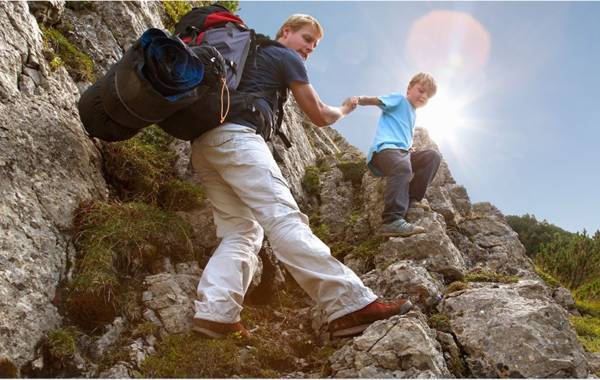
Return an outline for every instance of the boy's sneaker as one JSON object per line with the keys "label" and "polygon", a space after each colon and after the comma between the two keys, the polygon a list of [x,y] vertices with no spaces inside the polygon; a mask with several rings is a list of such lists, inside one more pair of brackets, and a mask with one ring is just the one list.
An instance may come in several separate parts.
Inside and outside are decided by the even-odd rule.
{"label": "boy's sneaker", "polygon": [[243,337],[248,338],[250,337],[250,333],[246,329],[240,322],[232,323],[223,323],[206,320],[202,319],[195,318],[193,319],[192,330],[193,330],[211,338],[223,338],[229,335],[234,334],[238,334]]}
{"label": "boy's sneaker", "polygon": [[388,237],[396,237],[398,236],[405,237],[426,232],[425,228],[411,224],[402,218],[401,218],[387,224],[383,224],[378,231],[378,235]]}
{"label": "boy's sneaker", "polygon": [[401,315],[406,313],[412,308],[412,304],[409,300],[400,298],[391,303],[384,303],[377,300],[359,310],[341,317],[329,323],[328,330],[332,338],[337,338],[353,336],[361,333],[371,324],[376,321],[390,318],[395,315]]}

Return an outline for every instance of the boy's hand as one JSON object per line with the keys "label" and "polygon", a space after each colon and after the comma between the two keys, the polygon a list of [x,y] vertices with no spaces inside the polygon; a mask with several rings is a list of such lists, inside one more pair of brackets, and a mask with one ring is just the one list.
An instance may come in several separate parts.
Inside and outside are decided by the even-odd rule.
{"label": "boy's hand", "polygon": [[357,107],[358,103],[358,98],[356,97],[349,97],[344,100],[340,108],[341,112],[345,115],[349,114],[351,112]]}

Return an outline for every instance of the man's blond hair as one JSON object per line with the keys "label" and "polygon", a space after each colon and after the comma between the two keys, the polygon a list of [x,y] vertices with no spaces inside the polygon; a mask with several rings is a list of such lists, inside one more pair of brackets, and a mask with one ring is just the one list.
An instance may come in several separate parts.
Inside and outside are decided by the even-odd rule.
{"label": "man's blond hair", "polygon": [[415,75],[410,81],[408,85],[408,89],[412,88],[415,84],[420,84],[424,86],[430,98],[436,94],[437,90],[437,84],[435,80],[431,75],[427,73],[422,72]]}
{"label": "man's blond hair", "polygon": [[303,26],[308,25],[312,25],[316,29],[319,40],[324,36],[324,31],[317,19],[312,16],[304,14],[294,14],[287,19],[282,25],[278,31],[276,35],[276,40],[283,36],[283,29],[288,26],[295,32],[302,28]]}

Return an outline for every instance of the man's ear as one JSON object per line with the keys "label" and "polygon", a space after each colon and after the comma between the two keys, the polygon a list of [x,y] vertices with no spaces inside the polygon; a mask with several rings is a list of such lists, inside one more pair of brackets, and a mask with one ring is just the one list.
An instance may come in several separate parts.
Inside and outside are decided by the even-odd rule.
{"label": "man's ear", "polygon": [[291,31],[291,30],[290,26],[285,26],[282,30],[282,38],[287,38],[287,37]]}

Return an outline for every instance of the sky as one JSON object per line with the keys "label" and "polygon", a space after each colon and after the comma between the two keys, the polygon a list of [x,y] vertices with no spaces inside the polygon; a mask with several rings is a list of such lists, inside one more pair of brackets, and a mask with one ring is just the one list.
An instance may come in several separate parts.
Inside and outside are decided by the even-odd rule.
{"label": "sky", "polygon": [[[600,77],[600,2],[347,2],[263,2],[241,1],[238,13],[251,28],[273,37],[282,22],[291,14],[304,13],[316,16],[326,33],[307,63],[309,78],[322,100],[329,105],[339,105],[345,97],[359,95],[377,96],[395,92],[405,92],[408,81],[418,71],[430,72],[438,81],[438,92],[424,108],[417,110],[417,125],[426,128],[437,143],[457,183],[465,186],[472,202],[491,202],[506,215],[532,214],[569,231],[592,233],[600,229]],[[333,126],[351,143],[366,153],[374,136],[380,111],[375,107],[361,107]]]}

